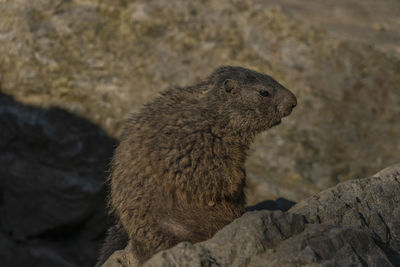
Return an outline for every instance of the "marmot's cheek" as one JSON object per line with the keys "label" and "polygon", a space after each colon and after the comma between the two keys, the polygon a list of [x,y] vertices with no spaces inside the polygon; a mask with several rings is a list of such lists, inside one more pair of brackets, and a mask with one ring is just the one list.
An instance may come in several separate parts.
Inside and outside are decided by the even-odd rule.
{"label": "marmot's cheek", "polygon": [[267,106],[269,107],[264,107],[265,113],[267,116],[268,114],[268,120],[273,120],[273,118],[278,116],[279,112],[277,108],[277,106]]}

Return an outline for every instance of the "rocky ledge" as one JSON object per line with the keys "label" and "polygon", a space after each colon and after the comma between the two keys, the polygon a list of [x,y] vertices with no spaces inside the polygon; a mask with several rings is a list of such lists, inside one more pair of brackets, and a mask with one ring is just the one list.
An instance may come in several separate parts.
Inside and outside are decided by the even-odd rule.
{"label": "rocky ledge", "polygon": [[[304,200],[294,206],[288,212],[264,210],[249,211],[216,234],[212,239],[200,243],[194,244],[183,242],[172,248],[161,252],[153,256],[144,266],[304,266],[400,266],[400,193],[400,164],[387,168],[369,178],[360,179],[347,181]],[[128,247],[123,250],[115,252],[103,266],[135,266],[136,262]]]}

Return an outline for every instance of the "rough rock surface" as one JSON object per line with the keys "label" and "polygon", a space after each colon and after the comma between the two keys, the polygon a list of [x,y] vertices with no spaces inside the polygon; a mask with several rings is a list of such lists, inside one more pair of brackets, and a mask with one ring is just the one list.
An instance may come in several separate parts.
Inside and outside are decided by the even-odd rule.
{"label": "rough rock surface", "polygon": [[10,97],[0,93],[0,244],[0,265],[5,266],[92,266],[95,261],[100,241],[108,223],[104,206],[106,169],[115,142],[96,126],[83,119],[57,108],[43,109],[18,104]]}
{"label": "rough rock surface", "polygon": [[316,25],[325,29],[330,37],[335,39],[350,40],[367,44],[372,44],[380,50],[400,58],[400,29],[400,20],[398,20],[400,3],[396,0],[386,0],[382,1],[368,0],[361,1],[353,0],[340,0],[332,1],[316,0],[311,3],[306,0],[271,0],[267,1],[262,1],[264,5],[269,6],[279,5],[285,13],[290,17],[310,25]]}
{"label": "rough rock surface", "polygon": [[[305,224],[304,216],[294,214],[284,213],[280,211],[253,211],[245,214],[220,231],[211,239],[207,241],[195,244],[184,242],[179,244],[173,248],[159,253],[143,265],[146,266],[211,266],[221,264],[228,266],[245,266],[249,261],[251,257],[262,252],[267,248],[273,247],[283,240],[293,235],[300,233],[304,230]],[[119,266],[117,265],[106,265],[111,262],[120,262],[121,266],[131,266],[123,260],[129,256],[129,246],[123,252],[119,251],[111,256],[104,266]]]}
{"label": "rough rock surface", "polygon": [[[147,261],[143,266],[304,266],[400,266],[400,260],[400,227],[400,215],[398,211],[400,200],[400,164],[388,168],[369,178],[347,181],[307,199],[292,207],[288,212],[276,211],[254,211],[248,212],[221,230],[211,239],[201,243],[193,244],[185,242],[179,244],[173,248],[160,252]],[[108,261],[106,266],[131,266],[124,260],[131,256],[128,248],[113,254]]]}
{"label": "rough rock surface", "polygon": [[[400,91],[399,60],[370,46],[329,38],[322,29],[307,26],[286,16],[278,8],[265,8],[265,1],[253,0],[204,1],[161,0],[83,0],[1,0],[0,5],[0,79],[2,91],[12,95],[19,101],[42,107],[55,106],[68,110],[102,126],[109,133],[116,137],[120,131],[126,116],[168,86],[193,84],[221,64],[239,65],[270,74],[298,96],[299,104],[292,116],[279,127],[270,131],[258,139],[247,165],[250,189],[249,200],[253,204],[262,200],[283,197],[294,201],[298,201],[349,178],[365,177],[388,165],[400,161],[398,137],[400,133]],[[374,5],[387,7],[387,2],[391,3],[391,10],[399,9],[397,0],[374,1]],[[350,4],[358,5],[358,0],[348,0]],[[297,0],[299,6],[307,5]]]}
{"label": "rough rock surface", "polygon": [[375,176],[368,179],[364,179],[352,180],[342,183],[331,189],[326,190],[297,204],[288,211],[291,212],[304,215],[309,223],[316,223],[351,226],[355,226],[361,229],[366,229],[371,231],[382,242],[388,245],[396,251],[400,251],[400,196],[399,192],[400,186],[400,164],[383,170]]}
{"label": "rough rock surface", "polygon": [[394,264],[385,253],[384,249],[382,249],[377,241],[373,239],[371,235],[364,231],[349,227],[344,227],[328,225],[312,224],[308,224],[306,230],[300,234],[289,239],[283,242],[277,247],[259,255],[255,256],[247,266],[276,266],[274,267],[283,266],[393,266]]}
{"label": "rough rock surface", "polygon": [[128,246],[123,250],[119,250],[114,252],[109,258],[102,266],[103,267],[120,267],[125,266],[134,267],[138,267],[140,266],[139,262],[132,253],[128,252],[131,251],[131,246],[129,243]]}

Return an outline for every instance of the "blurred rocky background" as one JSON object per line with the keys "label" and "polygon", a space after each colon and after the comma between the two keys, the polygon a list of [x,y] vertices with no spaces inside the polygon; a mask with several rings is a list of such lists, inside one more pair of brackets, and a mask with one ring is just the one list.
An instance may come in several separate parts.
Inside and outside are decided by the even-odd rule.
{"label": "blurred rocky background", "polygon": [[371,1],[339,0],[334,2],[297,0],[268,1],[254,0],[194,1],[170,0],[0,0],[0,255],[6,266],[92,266],[107,223],[104,201],[106,188],[103,184],[113,149],[127,117],[168,86],[184,86],[198,82],[220,65],[240,65],[269,74],[295,93],[299,102],[293,114],[276,127],[259,137],[253,147],[247,166],[249,181],[248,199],[250,205],[263,200],[285,199],[289,203],[296,202],[345,180],[366,177],[400,160],[400,2],[396,0]]}

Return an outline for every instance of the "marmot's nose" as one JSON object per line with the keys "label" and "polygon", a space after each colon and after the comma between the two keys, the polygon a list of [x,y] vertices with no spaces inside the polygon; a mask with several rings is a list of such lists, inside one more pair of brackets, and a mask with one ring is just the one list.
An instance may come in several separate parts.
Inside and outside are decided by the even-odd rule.
{"label": "marmot's nose", "polygon": [[287,97],[288,103],[287,101],[287,106],[290,111],[289,113],[289,115],[291,111],[296,107],[297,103],[297,99],[294,94],[289,91],[288,90],[289,94]]}
{"label": "marmot's nose", "polygon": [[297,99],[293,93],[288,90],[289,96],[288,94],[289,105],[293,110],[294,106],[295,108],[297,104]]}
{"label": "marmot's nose", "polygon": [[[289,95],[288,100],[281,104],[281,106],[280,104],[278,109],[279,109],[283,117],[285,117],[289,115],[293,110],[295,106],[296,108],[297,102],[297,101],[293,94],[291,95]],[[292,96],[294,97],[291,97]]]}

